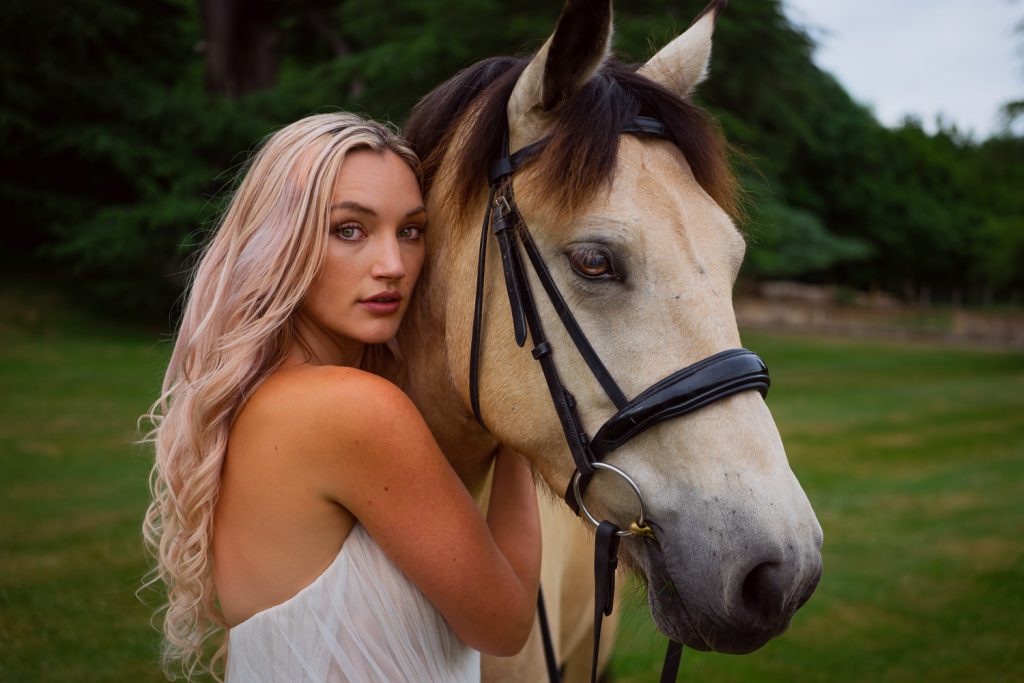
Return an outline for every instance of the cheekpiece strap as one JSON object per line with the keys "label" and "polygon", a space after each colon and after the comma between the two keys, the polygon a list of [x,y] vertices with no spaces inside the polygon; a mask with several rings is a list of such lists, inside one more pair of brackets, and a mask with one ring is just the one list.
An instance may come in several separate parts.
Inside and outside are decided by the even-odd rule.
{"label": "cheekpiece strap", "polygon": [[[512,318],[516,344],[521,347],[525,344],[527,331],[525,315],[525,305],[524,294],[529,294],[524,285],[525,274],[521,258],[518,252],[515,233],[519,218],[518,214],[499,187],[495,196],[492,217],[491,229],[497,240]],[[509,183],[505,182],[502,186],[509,192]]]}
{"label": "cheekpiece strap", "polygon": [[551,304],[576,347],[591,371],[617,409],[622,409],[627,405],[628,400],[592,346],[573,315],[569,306],[560,292],[527,228],[523,226],[521,230],[521,240],[531,264],[547,295]]}

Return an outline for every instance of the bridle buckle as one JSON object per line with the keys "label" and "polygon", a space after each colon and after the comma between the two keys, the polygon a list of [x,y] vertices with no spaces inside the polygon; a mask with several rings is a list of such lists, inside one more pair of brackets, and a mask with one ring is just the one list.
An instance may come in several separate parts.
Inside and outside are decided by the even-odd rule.
{"label": "bridle buckle", "polygon": [[503,194],[498,194],[494,199],[493,207],[495,212],[496,217],[500,218],[508,215],[513,211],[507,197]]}

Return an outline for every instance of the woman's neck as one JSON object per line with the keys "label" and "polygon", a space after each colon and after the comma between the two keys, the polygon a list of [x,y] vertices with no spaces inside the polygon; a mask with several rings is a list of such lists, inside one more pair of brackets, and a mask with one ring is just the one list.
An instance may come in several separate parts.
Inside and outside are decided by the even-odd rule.
{"label": "woman's neck", "polygon": [[348,338],[339,338],[328,331],[316,325],[300,314],[296,316],[293,337],[282,367],[294,366],[299,364],[328,365],[359,367],[365,347],[364,343]]}

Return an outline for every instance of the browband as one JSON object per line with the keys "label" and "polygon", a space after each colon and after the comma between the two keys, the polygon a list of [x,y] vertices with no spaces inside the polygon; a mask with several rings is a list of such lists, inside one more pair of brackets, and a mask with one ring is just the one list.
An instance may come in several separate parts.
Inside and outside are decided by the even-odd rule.
{"label": "browband", "polygon": [[[487,175],[492,189],[504,178],[513,174],[523,166],[537,153],[545,148],[549,142],[549,138],[545,137],[518,150],[512,154],[508,154],[506,141],[501,158],[492,165]],[[627,134],[665,138],[665,125],[658,120],[648,116],[636,116],[625,123],[620,129],[620,134]]]}

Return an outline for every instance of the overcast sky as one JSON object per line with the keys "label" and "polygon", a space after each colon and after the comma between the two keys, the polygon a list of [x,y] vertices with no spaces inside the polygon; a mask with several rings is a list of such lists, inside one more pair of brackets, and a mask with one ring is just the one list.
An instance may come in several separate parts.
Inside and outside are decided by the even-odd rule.
{"label": "overcast sky", "polygon": [[1024,55],[1020,51],[1024,36],[1014,36],[1014,26],[1024,18],[1024,0],[784,0],[790,19],[809,30],[819,46],[814,58],[819,66],[834,75],[857,100],[871,107],[882,123],[895,126],[907,113],[917,115],[931,131],[937,114],[984,138],[998,129],[998,108],[1007,101],[1024,98]]}

